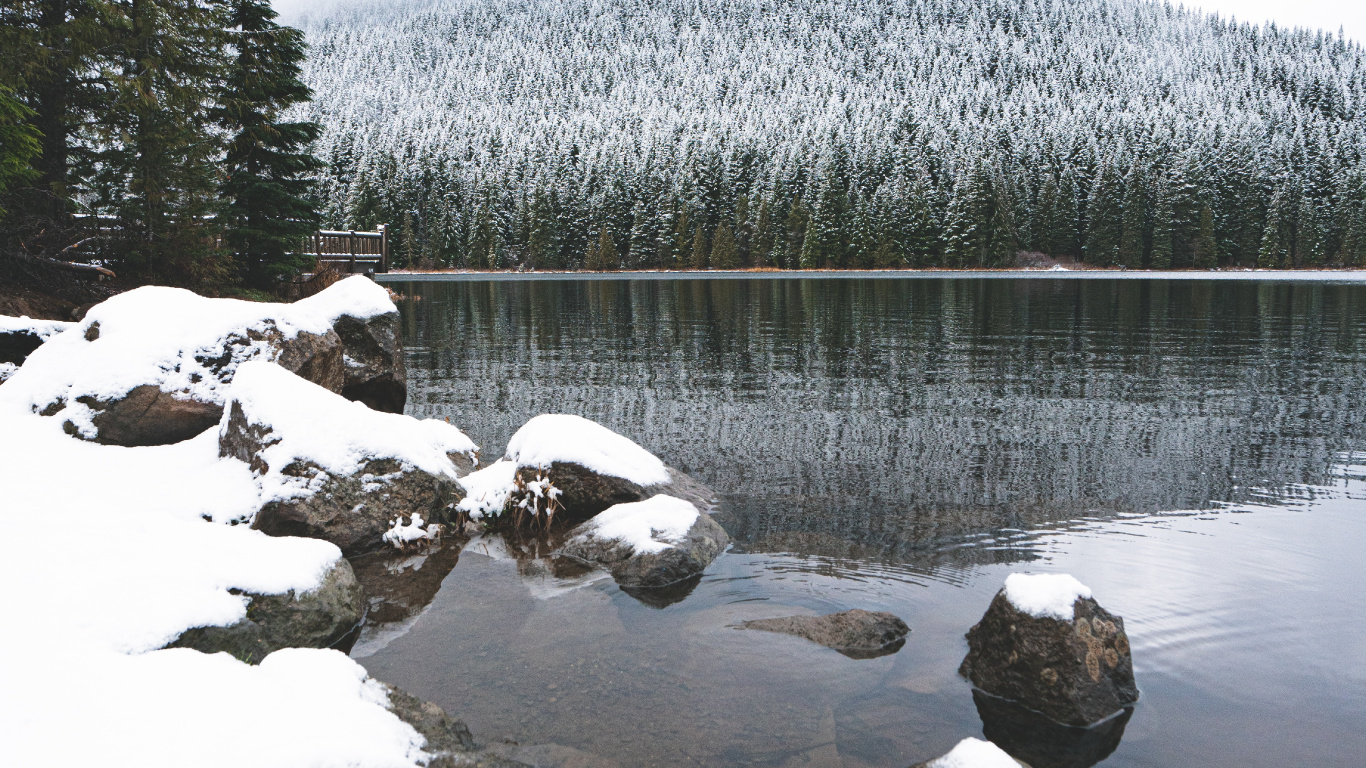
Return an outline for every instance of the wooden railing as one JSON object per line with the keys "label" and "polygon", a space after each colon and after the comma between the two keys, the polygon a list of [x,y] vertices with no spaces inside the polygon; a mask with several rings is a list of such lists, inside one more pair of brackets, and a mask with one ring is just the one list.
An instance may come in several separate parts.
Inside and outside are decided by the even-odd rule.
{"label": "wooden railing", "polygon": [[328,264],[340,271],[349,273],[373,271],[379,273],[387,272],[389,268],[388,251],[388,237],[386,225],[382,224],[373,232],[349,230],[345,231],[321,230],[306,238],[302,246],[303,254],[316,257],[321,264]]}

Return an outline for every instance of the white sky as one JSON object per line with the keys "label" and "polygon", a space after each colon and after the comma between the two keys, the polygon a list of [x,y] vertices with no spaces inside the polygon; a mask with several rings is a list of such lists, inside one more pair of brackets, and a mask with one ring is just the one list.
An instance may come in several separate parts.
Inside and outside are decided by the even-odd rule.
{"label": "white sky", "polygon": [[[1260,23],[1271,20],[1282,26],[1299,26],[1326,30],[1335,33],[1340,27],[1344,28],[1347,36],[1366,44],[1366,0],[1188,0],[1185,4],[1189,7],[1199,7],[1210,12],[1216,12],[1225,17],[1234,16],[1240,20]],[[333,4],[339,0],[272,0],[286,22],[293,13],[301,10]],[[348,0],[354,2],[386,3],[392,0]]]}

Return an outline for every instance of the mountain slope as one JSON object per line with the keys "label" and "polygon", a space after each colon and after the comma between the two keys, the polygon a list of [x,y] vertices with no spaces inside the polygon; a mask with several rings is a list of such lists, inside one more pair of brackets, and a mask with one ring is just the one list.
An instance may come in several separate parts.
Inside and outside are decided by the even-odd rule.
{"label": "mountain slope", "polygon": [[775,264],[786,266],[965,265],[1009,263],[1018,249],[1130,266],[1355,263],[1366,257],[1363,151],[1366,147],[1366,54],[1359,45],[1333,37],[1239,26],[1142,0],[619,0],[412,0],[385,7],[336,9],[303,22],[312,49],[306,77],[318,95],[306,114],[325,123],[323,191],[332,220],[360,225],[389,220],[405,257],[463,265],[576,266],[596,252],[628,266]]}

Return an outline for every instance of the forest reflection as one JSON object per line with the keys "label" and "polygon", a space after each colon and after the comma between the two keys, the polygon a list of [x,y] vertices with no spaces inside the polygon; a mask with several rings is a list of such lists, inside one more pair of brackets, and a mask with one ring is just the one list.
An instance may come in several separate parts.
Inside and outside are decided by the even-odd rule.
{"label": "forest reflection", "polygon": [[411,391],[410,414],[450,418],[495,458],[516,428],[539,412],[579,413],[623,433],[724,494],[722,521],[741,551],[785,552],[861,561],[965,563],[1029,558],[1028,544],[1013,546],[1011,532],[1072,519],[1210,507],[1290,485],[1324,485],[1338,452],[1366,449],[1363,419],[1362,287],[1329,284],[1139,280],[989,280],[958,277],[939,280],[587,280],[390,283],[402,294]]}

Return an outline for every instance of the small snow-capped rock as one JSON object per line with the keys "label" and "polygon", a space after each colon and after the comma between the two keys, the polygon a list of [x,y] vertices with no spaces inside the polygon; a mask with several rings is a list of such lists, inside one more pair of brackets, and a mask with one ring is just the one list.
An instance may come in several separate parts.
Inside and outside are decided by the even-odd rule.
{"label": "small snow-capped rock", "polygon": [[916,764],[911,768],[1022,768],[1029,768],[1029,766],[1015,759],[991,742],[969,737],[959,742],[951,751],[940,757],[930,761]]}
{"label": "small snow-capped rock", "polygon": [[303,536],[331,541],[349,555],[381,546],[395,519],[420,516],[421,520],[445,524],[463,495],[451,454],[475,455],[477,448],[468,437],[447,422],[375,411],[304,380],[269,362],[249,362],[240,366],[229,394],[229,405],[219,427],[219,453],[248,463],[261,485],[262,503],[252,526],[271,535]]}
{"label": "small snow-capped rock", "polygon": [[531,419],[512,436],[503,459],[461,480],[469,493],[461,509],[473,518],[495,518],[510,512],[515,519],[584,521],[614,505],[643,501],[661,493],[685,499],[702,510],[715,508],[715,492],[685,474],[671,467],[631,440],[586,418],[561,414],[546,414]]}
{"label": "small snow-capped rock", "polygon": [[665,495],[657,495],[645,501],[615,505],[570,532],[570,537],[558,552],[563,556],[608,568],[621,586],[655,588],[672,585],[700,574],[727,546],[730,540],[722,528],[688,501]]}
{"label": "small snow-capped rock", "polygon": [[969,651],[959,671],[982,691],[1020,703],[1060,723],[1085,727],[1108,717],[1138,700],[1129,643],[1121,618],[1108,613],[1092,598],[1090,590],[1070,576],[1013,574],[995,597],[981,621],[967,632]]}

